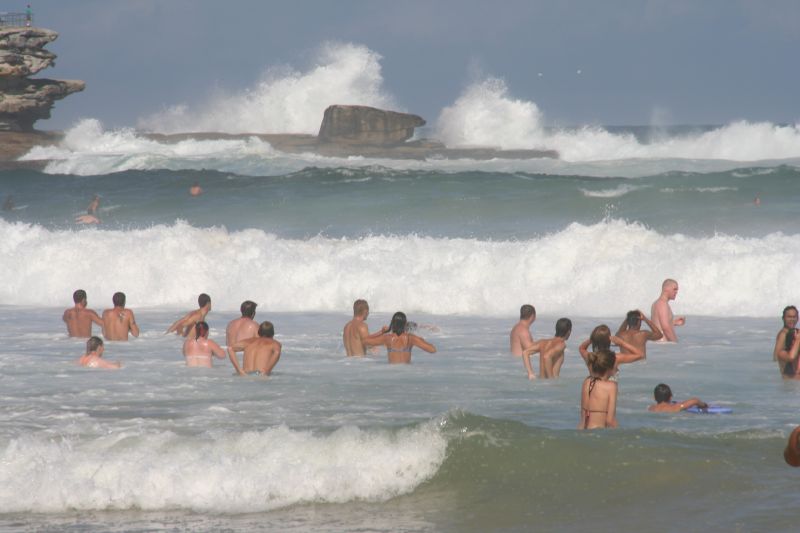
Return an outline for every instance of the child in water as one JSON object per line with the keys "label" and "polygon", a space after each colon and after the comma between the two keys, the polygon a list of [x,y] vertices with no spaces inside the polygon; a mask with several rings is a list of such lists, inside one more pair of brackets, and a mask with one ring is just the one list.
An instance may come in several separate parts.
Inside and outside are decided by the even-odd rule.
{"label": "child in water", "polygon": [[587,362],[591,374],[583,381],[581,396],[581,421],[578,429],[613,428],[619,427],[616,418],[616,404],[618,388],[616,382],[609,380],[616,371],[616,354],[609,350],[601,350],[596,352],[592,352],[587,355]]}
{"label": "child in water", "polygon": [[121,362],[113,362],[102,359],[102,356],[104,352],[104,345],[103,340],[93,335],[86,343],[86,354],[80,357],[78,361],[79,365],[91,368],[116,369],[121,368]]}
{"label": "child in water", "polygon": [[672,392],[668,385],[661,383],[654,388],[654,396],[656,403],[648,407],[648,411],[659,412],[679,412],[695,406],[701,409],[707,409],[708,405],[695,397],[689,399],[681,402],[672,401]]}

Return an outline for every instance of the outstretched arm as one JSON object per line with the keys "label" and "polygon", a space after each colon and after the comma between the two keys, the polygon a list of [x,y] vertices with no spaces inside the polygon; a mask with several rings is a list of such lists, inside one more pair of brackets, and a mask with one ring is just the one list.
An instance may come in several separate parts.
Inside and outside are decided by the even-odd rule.
{"label": "outstretched arm", "polygon": [[541,345],[541,341],[533,342],[533,345],[523,350],[522,355],[523,362],[527,372],[528,378],[530,380],[536,379],[536,375],[530,362],[530,356],[534,353],[539,352]]}
{"label": "outstretched arm", "polygon": [[591,339],[586,339],[585,341],[581,343],[579,347],[579,351],[581,356],[585,362],[588,362],[588,355],[589,353],[588,348],[591,343]]}
{"label": "outstretched arm", "polygon": [[627,316],[623,319],[623,320],[618,329],[616,335],[618,336],[620,335],[628,329]]}
{"label": "outstretched arm", "polygon": [[411,344],[429,353],[434,353],[437,351],[435,346],[427,342],[423,338],[409,333],[409,337]]}
{"label": "outstretched arm", "polygon": [[694,397],[679,403],[679,405],[681,410],[685,410],[692,407],[696,406],[702,409],[707,409],[708,405],[704,402],[703,402],[698,398]]}

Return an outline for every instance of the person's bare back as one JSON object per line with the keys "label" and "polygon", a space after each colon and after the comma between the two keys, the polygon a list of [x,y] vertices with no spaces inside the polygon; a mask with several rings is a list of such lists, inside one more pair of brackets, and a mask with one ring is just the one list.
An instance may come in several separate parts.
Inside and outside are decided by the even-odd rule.
{"label": "person's bare back", "polygon": [[74,307],[65,310],[62,318],[66,325],[69,337],[77,337],[88,338],[92,336],[92,323],[95,323],[102,327],[103,323],[101,318],[95,311],[86,308],[87,302],[85,291],[79,289],[72,295],[75,303]]}
{"label": "person's bare back", "polygon": [[520,320],[512,329],[510,333],[510,350],[513,356],[522,356],[524,350],[530,348],[534,341],[531,333],[530,328],[536,317],[535,307],[529,304],[524,304],[520,310]]}
{"label": "person's bare back", "polygon": [[[274,340],[274,327],[271,322],[265,321],[259,324],[258,337],[249,338],[238,341],[228,346],[228,355],[238,375],[256,375],[265,376],[270,375],[272,370],[280,359],[282,347],[280,343]],[[235,354],[243,350],[244,355],[241,367]]]}
{"label": "person's bare back", "polygon": [[106,340],[117,341],[127,341],[129,333],[136,337],[139,335],[139,328],[135,321],[134,315],[132,310],[118,307],[104,311],[102,316],[103,328],[103,335]]}
{"label": "person's bare back", "polygon": [[231,321],[226,328],[226,345],[231,345],[239,341],[257,336],[259,324],[251,318],[247,317],[241,317]]}

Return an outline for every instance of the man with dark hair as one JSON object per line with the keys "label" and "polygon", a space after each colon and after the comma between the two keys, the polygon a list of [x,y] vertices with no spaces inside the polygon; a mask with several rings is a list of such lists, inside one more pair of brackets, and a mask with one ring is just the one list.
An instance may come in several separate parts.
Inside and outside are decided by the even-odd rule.
{"label": "man with dark hair", "polygon": [[381,335],[389,330],[385,326],[379,331],[370,335],[366,321],[369,315],[369,306],[367,301],[363,299],[356,299],[353,304],[353,319],[346,323],[343,329],[343,342],[347,356],[364,356],[366,353],[364,339],[370,338]]}
{"label": "man with dark hair", "polygon": [[672,392],[668,385],[661,383],[654,388],[654,397],[656,404],[650,405],[648,408],[649,411],[658,412],[677,412],[685,410],[691,407],[697,406],[701,409],[707,409],[708,405],[695,397],[689,399],[681,402],[676,402],[672,401]]}
{"label": "man with dark hair", "polygon": [[247,300],[240,305],[241,317],[233,320],[227,325],[226,332],[226,345],[230,346],[236,342],[248,338],[256,337],[258,330],[258,324],[254,320],[257,305],[254,301]]}
{"label": "man with dark hair", "polygon": [[[279,360],[281,355],[282,345],[273,339],[274,335],[274,325],[268,321],[264,321],[259,325],[258,336],[238,341],[227,347],[229,357],[238,375],[263,376],[268,376]],[[244,352],[242,366],[239,365],[236,352]]]}
{"label": "man with dark hair", "polygon": [[118,292],[113,295],[112,300],[115,308],[104,310],[102,315],[103,329],[103,334],[106,340],[119,341],[127,341],[129,333],[136,337],[138,337],[140,331],[136,323],[133,311],[129,309],[125,308],[126,298],[125,293]]}
{"label": "man with dark hair", "polygon": [[74,307],[66,309],[62,318],[66,324],[69,337],[78,337],[87,338],[92,336],[92,324],[93,322],[102,327],[103,322],[99,315],[93,310],[86,308],[87,304],[87,296],[84,290],[78,289],[73,294]]}
{"label": "man with dark hair", "polygon": [[556,322],[555,331],[555,337],[534,342],[531,346],[522,352],[522,358],[530,380],[537,379],[530,362],[530,355],[538,352],[540,355],[539,368],[540,366],[540,376],[544,379],[559,377],[560,373],[560,369],[564,360],[564,354],[566,347],[566,341],[570,336],[572,328],[571,320],[567,318],[561,318]]}
{"label": "man with dark hair", "polygon": [[191,311],[175,322],[166,330],[165,334],[173,332],[185,337],[193,330],[196,323],[205,320],[206,315],[211,311],[211,300],[209,294],[201,293],[198,298],[198,303],[199,309]]}
{"label": "man with dark hair", "polygon": [[522,356],[523,350],[530,348],[533,343],[533,338],[530,332],[530,328],[536,317],[536,312],[534,307],[529,304],[521,305],[520,312],[520,320],[512,329],[510,335],[510,351],[515,356]]}
{"label": "man with dark hair", "polygon": [[[646,358],[646,342],[660,340],[663,336],[663,334],[656,324],[648,318],[639,310],[633,310],[628,312],[625,318],[619,328],[616,336],[631,344],[642,351],[643,357],[641,358]],[[643,320],[651,330],[645,331],[641,330],[641,324]]]}

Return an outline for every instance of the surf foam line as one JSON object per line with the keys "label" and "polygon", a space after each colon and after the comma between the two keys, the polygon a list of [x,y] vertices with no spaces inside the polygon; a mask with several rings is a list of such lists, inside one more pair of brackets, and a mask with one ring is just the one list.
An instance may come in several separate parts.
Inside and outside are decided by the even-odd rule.
{"label": "surf foam line", "polygon": [[147,510],[187,509],[231,513],[266,511],[294,504],[311,502],[340,503],[357,500],[382,501],[410,492],[434,475],[445,460],[447,441],[433,420],[413,427],[394,430],[364,430],[354,427],[343,427],[328,435],[293,430],[283,426],[257,431],[234,434],[215,433],[199,437],[187,437],[168,432],[145,434],[118,432],[96,438],[76,437],[58,441],[49,437],[24,436],[7,442],[0,458],[0,508],[3,512],[140,509]]}
{"label": "surf foam line", "polygon": [[202,292],[210,293],[217,309],[237,310],[241,302],[250,298],[266,311],[346,311],[357,298],[367,298],[373,310],[499,316],[511,315],[524,303],[534,303],[541,313],[586,316],[613,316],[638,307],[648,311],[665,278],[676,278],[682,289],[673,307],[676,313],[718,316],[772,316],[787,303],[800,302],[800,235],[771,234],[756,239],[725,235],[697,239],[679,234],[663,235],[635,223],[611,220],[592,225],[572,224],[561,231],[530,240],[508,241],[380,235],[357,238],[284,239],[258,229],[230,232],[223,228],[195,228],[183,222],[130,231],[96,229],[52,230],[36,225],[0,221],[0,280],[0,302],[12,305],[53,306],[59,302],[68,303],[75,288],[86,289],[94,302],[105,301],[116,291],[125,291],[130,307],[186,307]]}

